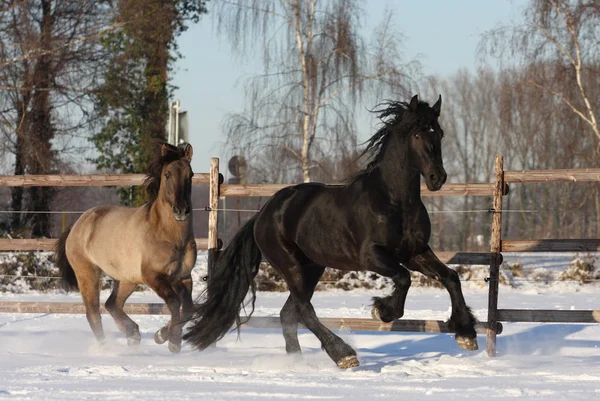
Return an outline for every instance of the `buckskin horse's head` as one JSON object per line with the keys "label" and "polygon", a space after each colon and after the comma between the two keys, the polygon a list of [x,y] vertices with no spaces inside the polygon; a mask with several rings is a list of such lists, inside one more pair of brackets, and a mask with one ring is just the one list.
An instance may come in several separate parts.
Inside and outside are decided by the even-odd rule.
{"label": "buckskin horse's head", "polygon": [[150,165],[145,184],[149,199],[148,205],[152,205],[159,197],[169,207],[173,214],[175,220],[181,222],[186,221],[191,211],[191,196],[192,180],[193,174],[190,163],[193,155],[193,149],[191,145],[187,143],[182,144],[177,147],[163,142],[160,146],[160,154],[154,162]]}

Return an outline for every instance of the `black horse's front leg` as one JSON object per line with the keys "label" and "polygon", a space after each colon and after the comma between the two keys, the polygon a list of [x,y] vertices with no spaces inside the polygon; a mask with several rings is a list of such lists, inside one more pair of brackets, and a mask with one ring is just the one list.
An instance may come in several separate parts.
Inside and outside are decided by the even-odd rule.
{"label": "black horse's front leg", "polygon": [[475,326],[476,320],[466,303],[462,292],[460,280],[457,272],[449,268],[437,258],[433,252],[428,248],[426,252],[415,256],[411,259],[407,266],[409,269],[420,272],[429,277],[439,280],[449,292],[452,306],[452,314],[449,322],[449,326],[456,334],[456,340],[458,345],[462,348],[468,350],[478,350]]}
{"label": "black horse's front leg", "polygon": [[410,272],[403,266],[398,263],[386,250],[377,245],[372,245],[362,256],[363,261],[362,264],[365,269],[369,270],[381,275],[392,279],[394,283],[394,289],[391,295],[384,297],[373,297],[372,317],[376,319],[388,323],[403,316],[406,297],[411,284]]}

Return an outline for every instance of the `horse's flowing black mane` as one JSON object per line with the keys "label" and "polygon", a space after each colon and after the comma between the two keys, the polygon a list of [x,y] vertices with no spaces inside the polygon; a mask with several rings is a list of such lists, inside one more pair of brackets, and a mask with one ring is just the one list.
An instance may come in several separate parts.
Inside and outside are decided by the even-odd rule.
{"label": "horse's flowing black mane", "polygon": [[[392,133],[397,131],[397,127],[404,118],[405,114],[409,107],[409,103],[402,101],[386,101],[379,104],[372,112],[377,114],[383,125],[370,139],[365,142],[368,145],[358,158],[360,158],[371,152],[370,161],[366,167],[357,174],[369,173],[381,160],[387,146]],[[417,111],[429,108],[429,104],[423,101],[419,101]]]}
{"label": "horse's flowing black mane", "polygon": [[145,179],[143,185],[148,198],[147,205],[151,206],[157,198],[159,192],[162,173],[162,169],[165,165],[183,158],[185,153],[185,147],[178,147],[165,143],[161,143],[152,162],[150,164],[147,170]]}

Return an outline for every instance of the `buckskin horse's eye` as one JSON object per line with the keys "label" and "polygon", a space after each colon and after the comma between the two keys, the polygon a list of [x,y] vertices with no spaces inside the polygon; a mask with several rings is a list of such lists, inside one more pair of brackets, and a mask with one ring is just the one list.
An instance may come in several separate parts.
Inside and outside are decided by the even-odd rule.
{"label": "buckskin horse's eye", "polygon": [[168,179],[170,178],[170,172],[166,172],[165,174],[165,178]]}

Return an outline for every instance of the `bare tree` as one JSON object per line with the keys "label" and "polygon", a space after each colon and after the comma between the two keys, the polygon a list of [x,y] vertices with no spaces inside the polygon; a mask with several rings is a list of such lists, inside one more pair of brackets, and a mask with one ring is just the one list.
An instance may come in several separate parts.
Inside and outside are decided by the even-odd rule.
{"label": "bare tree", "polygon": [[[14,160],[14,175],[50,173],[59,167],[57,154],[68,146],[68,137],[76,137],[89,122],[92,91],[96,69],[103,59],[99,54],[98,35],[103,29],[103,5],[96,1],[66,0],[3,0],[0,4],[0,63],[0,103],[4,108],[0,125],[0,133]],[[53,193],[50,188],[12,188],[12,210],[28,209],[39,211],[49,210]],[[12,217],[12,226],[14,231],[27,221],[33,225],[32,236],[49,236],[50,220],[47,214],[22,216],[15,213]]]}
{"label": "bare tree", "polygon": [[[531,0],[525,14],[525,23],[520,26],[504,27],[491,31],[485,35],[481,45],[493,55],[516,57],[523,66],[536,64],[544,67],[526,70],[532,73],[526,79],[527,84],[539,89],[546,94],[550,94],[564,104],[582,120],[597,140],[597,152],[600,152],[600,124],[598,112],[600,100],[591,94],[599,79],[600,46],[600,6],[597,0]],[[572,83],[576,90],[568,90],[568,86],[561,85],[566,81]]]}
{"label": "bare tree", "polygon": [[362,12],[354,0],[217,0],[214,13],[219,31],[230,40],[234,54],[244,61],[250,52],[257,52],[263,55],[264,73],[251,79],[247,87],[248,108],[244,113],[229,115],[224,125],[230,146],[243,150],[247,158],[253,162],[267,155],[276,155],[279,173],[277,179],[306,182],[311,180],[315,169],[323,169],[323,157],[338,153],[343,160],[356,146],[356,130],[353,112],[357,101],[373,88],[394,87],[396,96],[406,97],[405,89],[410,85],[409,75],[419,68],[417,63],[402,64],[398,46],[399,36],[394,32],[391,13],[378,29],[370,46],[366,46],[358,32]]}

